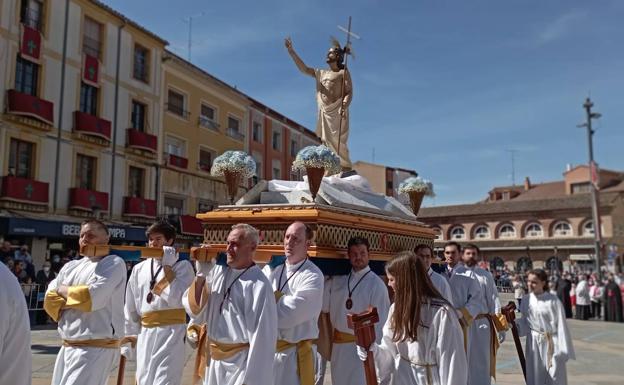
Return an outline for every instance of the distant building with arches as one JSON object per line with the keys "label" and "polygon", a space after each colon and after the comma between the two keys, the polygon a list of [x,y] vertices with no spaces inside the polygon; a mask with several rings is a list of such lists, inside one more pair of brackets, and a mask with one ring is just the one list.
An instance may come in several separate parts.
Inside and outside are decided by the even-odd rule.
{"label": "distant building with arches", "polygon": [[[563,175],[563,180],[534,184],[527,177],[522,185],[494,187],[484,200],[476,203],[422,208],[418,216],[420,220],[433,227],[438,234],[434,247],[439,251],[446,242],[474,243],[481,249],[484,262],[493,270],[508,268],[513,271],[524,271],[531,268],[543,267],[552,270],[568,270],[573,267],[595,268],[594,237],[594,226],[592,218],[589,167],[584,165],[568,169]],[[623,265],[624,239],[624,172],[608,170],[599,170],[600,208],[603,264],[609,264],[610,268],[620,271]]]}

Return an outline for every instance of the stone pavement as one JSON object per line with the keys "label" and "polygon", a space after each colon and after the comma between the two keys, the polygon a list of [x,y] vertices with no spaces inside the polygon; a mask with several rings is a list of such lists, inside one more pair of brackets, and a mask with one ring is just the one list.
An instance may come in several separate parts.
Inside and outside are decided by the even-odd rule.
{"label": "stone pavement", "polygon": [[[622,385],[624,381],[624,324],[607,323],[596,321],[585,321],[569,320],[569,324],[573,336],[577,359],[568,363],[568,379],[570,385]],[[56,330],[34,330],[32,334],[33,372],[33,385],[46,385],[50,384],[56,354],[59,348],[59,340]],[[512,335],[508,333],[507,339],[502,345],[498,355],[497,364],[497,385],[523,384],[520,366],[516,355]],[[189,347],[182,385],[191,384],[194,355]],[[125,385],[133,385],[134,362],[129,362],[126,366]],[[115,385],[116,379],[116,369],[109,379],[109,385]],[[328,368],[325,385],[331,384]]]}

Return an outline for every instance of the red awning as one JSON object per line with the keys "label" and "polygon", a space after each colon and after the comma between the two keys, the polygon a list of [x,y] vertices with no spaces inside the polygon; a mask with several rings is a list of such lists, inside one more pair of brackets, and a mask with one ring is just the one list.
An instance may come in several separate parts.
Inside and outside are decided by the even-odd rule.
{"label": "red awning", "polygon": [[203,231],[203,227],[201,221],[193,216],[187,215],[180,215],[180,230],[182,234],[192,235],[203,236],[204,232]]}

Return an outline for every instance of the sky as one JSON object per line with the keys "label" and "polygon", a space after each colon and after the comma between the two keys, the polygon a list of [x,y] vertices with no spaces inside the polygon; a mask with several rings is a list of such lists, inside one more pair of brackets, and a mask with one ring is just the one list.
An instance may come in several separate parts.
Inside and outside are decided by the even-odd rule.
{"label": "sky", "polygon": [[209,1],[193,0],[107,0],[103,1],[169,42],[169,49],[187,59],[188,29],[187,17],[193,17],[191,61],[217,77],[312,130],[316,123],[315,80],[298,72],[284,46],[284,37],[291,36],[295,50],[309,67],[324,68],[331,35],[344,42],[346,36],[336,26],[345,26],[352,15],[352,30],[362,38],[353,43],[355,57],[348,62],[354,86],[354,97],[351,105],[349,147],[352,159],[414,170],[434,183],[437,197],[425,200],[424,206],[472,203],[485,198],[492,187],[512,184],[512,151],[515,159],[515,183],[521,185],[527,175],[533,183],[561,180],[567,165],[588,163],[587,130],[576,126],[585,121],[584,100],[589,95],[602,117],[594,123],[594,155],[601,168],[624,170],[624,1],[618,0],[404,0],[315,0]]}

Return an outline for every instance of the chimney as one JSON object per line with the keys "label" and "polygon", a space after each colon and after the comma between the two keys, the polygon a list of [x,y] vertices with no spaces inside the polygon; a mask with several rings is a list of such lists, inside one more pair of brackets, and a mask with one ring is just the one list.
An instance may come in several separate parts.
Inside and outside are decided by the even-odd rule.
{"label": "chimney", "polygon": [[527,176],[524,181],[524,190],[526,191],[530,190],[531,186],[531,183],[529,177]]}

